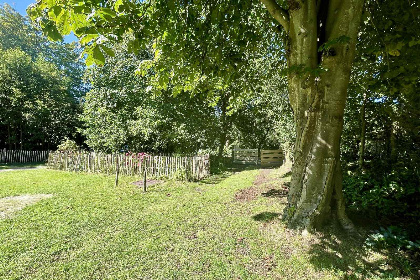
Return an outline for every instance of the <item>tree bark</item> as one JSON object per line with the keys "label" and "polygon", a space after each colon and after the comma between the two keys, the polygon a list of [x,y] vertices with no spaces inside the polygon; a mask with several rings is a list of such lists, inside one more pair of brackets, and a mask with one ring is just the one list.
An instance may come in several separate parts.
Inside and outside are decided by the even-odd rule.
{"label": "tree bark", "polygon": [[366,104],[367,100],[366,97],[366,93],[364,93],[363,101],[361,109],[361,133],[360,137],[359,156],[359,169],[362,170],[363,170],[364,166],[364,158],[365,150],[366,136],[365,138],[366,132],[366,118],[365,120]]}
{"label": "tree bark", "polygon": [[220,115],[221,121],[221,129],[219,141],[218,156],[220,159],[223,155],[224,148],[227,140],[227,136],[229,124],[227,117],[227,100],[228,96],[224,95],[221,100],[221,117]]}
{"label": "tree bark", "polygon": [[[288,77],[289,97],[294,114],[296,133],[296,139],[291,184],[288,197],[288,204],[285,209],[283,217],[291,227],[310,230],[322,227],[333,215],[345,229],[352,229],[352,222],[346,217],[342,189],[342,180],[339,143],[343,127],[343,118],[351,67],[354,57],[358,29],[362,12],[363,0],[309,0],[303,1],[289,0],[289,29],[288,40],[289,44],[288,59],[289,73]],[[319,51],[319,47],[323,44],[343,37],[347,39],[331,45],[326,49]]]}
{"label": "tree bark", "polygon": [[397,124],[395,120],[392,120],[391,124],[390,135],[390,161],[391,165],[394,165],[397,161],[397,140],[396,136],[397,128]]}
{"label": "tree bark", "polygon": [[8,147],[10,151],[12,148],[11,136],[10,129],[10,125],[8,125],[8,139],[7,137],[8,141],[7,139],[8,143]]}
{"label": "tree bark", "polygon": [[20,150],[23,150],[23,128],[21,123],[20,128]]}

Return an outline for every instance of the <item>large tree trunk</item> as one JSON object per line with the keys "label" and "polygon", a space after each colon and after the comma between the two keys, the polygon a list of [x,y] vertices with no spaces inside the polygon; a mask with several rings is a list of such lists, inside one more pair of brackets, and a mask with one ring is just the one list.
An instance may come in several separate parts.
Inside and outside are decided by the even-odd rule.
{"label": "large tree trunk", "polygon": [[[336,217],[343,227],[350,229],[352,225],[345,213],[342,189],[342,180],[339,145],[343,126],[343,118],[351,67],[354,56],[356,39],[362,11],[363,0],[325,0],[321,1],[309,0],[304,1],[288,0],[289,8],[287,15],[274,0],[262,0],[268,10],[288,31],[289,53],[288,57],[289,73],[288,77],[290,102],[293,109],[296,131],[296,138],[291,185],[288,198],[288,203],[283,216],[291,227],[309,230],[320,227],[332,217]],[[319,52],[319,46],[324,46],[323,50]],[[328,46],[321,45],[328,42]]]}

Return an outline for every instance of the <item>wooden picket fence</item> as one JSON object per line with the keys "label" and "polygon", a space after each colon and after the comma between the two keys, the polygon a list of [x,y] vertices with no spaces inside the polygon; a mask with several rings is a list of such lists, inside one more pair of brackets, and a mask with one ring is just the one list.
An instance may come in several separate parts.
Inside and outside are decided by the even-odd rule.
{"label": "wooden picket fence", "polygon": [[210,174],[210,170],[209,155],[201,156],[155,156],[143,154],[109,154],[82,152],[61,152],[57,151],[49,154],[47,166],[52,169],[81,172],[101,173],[110,174],[115,174],[118,167],[119,174],[132,176],[137,175],[143,176],[145,171],[148,178],[176,178],[192,180],[198,180],[202,179]]}
{"label": "wooden picket fence", "polygon": [[0,163],[20,163],[41,162],[45,162],[48,158],[49,151],[38,151],[16,150],[12,150],[2,149],[4,150],[0,150]]}
{"label": "wooden picket fence", "polygon": [[280,148],[279,150],[261,150],[261,165],[262,167],[273,166],[279,166],[283,164],[284,158],[283,152]]}
{"label": "wooden picket fence", "polygon": [[233,161],[234,163],[243,164],[253,164],[258,165],[259,161],[258,154],[258,149],[244,149],[234,148],[233,153]]}

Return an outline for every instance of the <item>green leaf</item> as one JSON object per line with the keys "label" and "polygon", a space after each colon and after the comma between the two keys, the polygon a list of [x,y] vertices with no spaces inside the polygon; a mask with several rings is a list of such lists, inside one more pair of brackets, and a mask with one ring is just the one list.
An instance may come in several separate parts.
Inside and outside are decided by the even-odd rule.
{"label": "green leaf", "polygon": [[146,76],[146,75],[148,71],[153,65],[153,61],[151,60],[142,60],[139,65],[135,72],[137,73],[135,74],[142,76]]}
{"label": "green leaf", "polygon": [[44,31],[47,36],[54,41],[58,41],[62,40],[62,36],[54,24],[51,21],[44,25]]}
{"label": "green leaf", "polygon": [[53,7],[49,9],[48,14],[49,16],[55,20],[60,14],[62,12],[62,8],[59,6],[53,6]]}
{"label": "green leaf", "polygon": [[100,34],[87,34],[83,36],[80,40],[81,45],[85,45],[92,41],[94,39],[100,36],[98,35]]}
{"label": "green leaf", "polygon": [[59,26],[60,30],[63,35],[69,35],[72,30],[71,21],[70,23],[69,16],[69,12],[65,11],[63,11],[57,18],[57,25]]}
{"label": "green leaf", "polygon": [[417,41],[414,39],[412,39],[409,43],[409,47],[411,47],[415,45],[420,44],[420,40],[417,40]]}
{"label": "green leaf", "polygon": [[89,66],[94,65],[92,64],[103,65],[105,61],[105,57],[101,50],[99,45],[95,43],[94,45],[86,47],[84,53],[86,53],[88,55],[86,59],[86,65]]}
{"label": "green leaf", "polygon": [[105,57],[100,48],[99,45],[96,45],[93,49],[92,54],[96,64],[101,65],[103,65],[105,62]]}
{"label": "green leaf", "polygon": [[107,8],[103,8],[99,10],[95,13],[105,20],[111,21],[112,19],[116,17],[116,14],[114,10]]}
{"label": "green leaf", "polygon": [[114,10],[117,12],[121,11],[119,10],[120,6],[124,5],[124,4],[123,0],[116,0],[114,6]]}
{"label": "green leaf", "polygon": [[396,49],[388,51],[389,54],[393,56],[399,56],[400,55],[400,51]]}
{"label": "green leaf", "polygon": [[338,37],[334,39],[332,39],[328,41],[321,45],[318,49],[319,52],[321,52],[325,50],[329,50],[333,45],[342,44],[348,43],[350,39],[350,37],[346,36],[343,35],[343,36]]}
{"label": "green leaf", "polygon": [[101,48],[107,55],[112,57],[116,55],[115,54],[114,51],[110,48],[103,45],[101,45]]}

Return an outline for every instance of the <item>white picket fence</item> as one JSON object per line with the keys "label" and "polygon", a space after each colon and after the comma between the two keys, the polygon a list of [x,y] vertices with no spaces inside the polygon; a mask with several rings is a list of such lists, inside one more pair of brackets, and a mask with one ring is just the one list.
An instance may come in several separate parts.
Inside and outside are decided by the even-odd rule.
{"label": "white picket fence", "polygon": [[158,156],[148,155],[143,153],[139,154],[109,154],[82,152],[58,152],[50,152],[47,164],[49,168],[60,170],[112,174],[116,173],[117,167],[121,175],[138,175],[143,176],[145,171],[148,177],[159,178],[163,177],[172,178],[176,177],[186,179],[198,180],[202,179],[210,174],[210,170],[209,155],[201,156]]}

